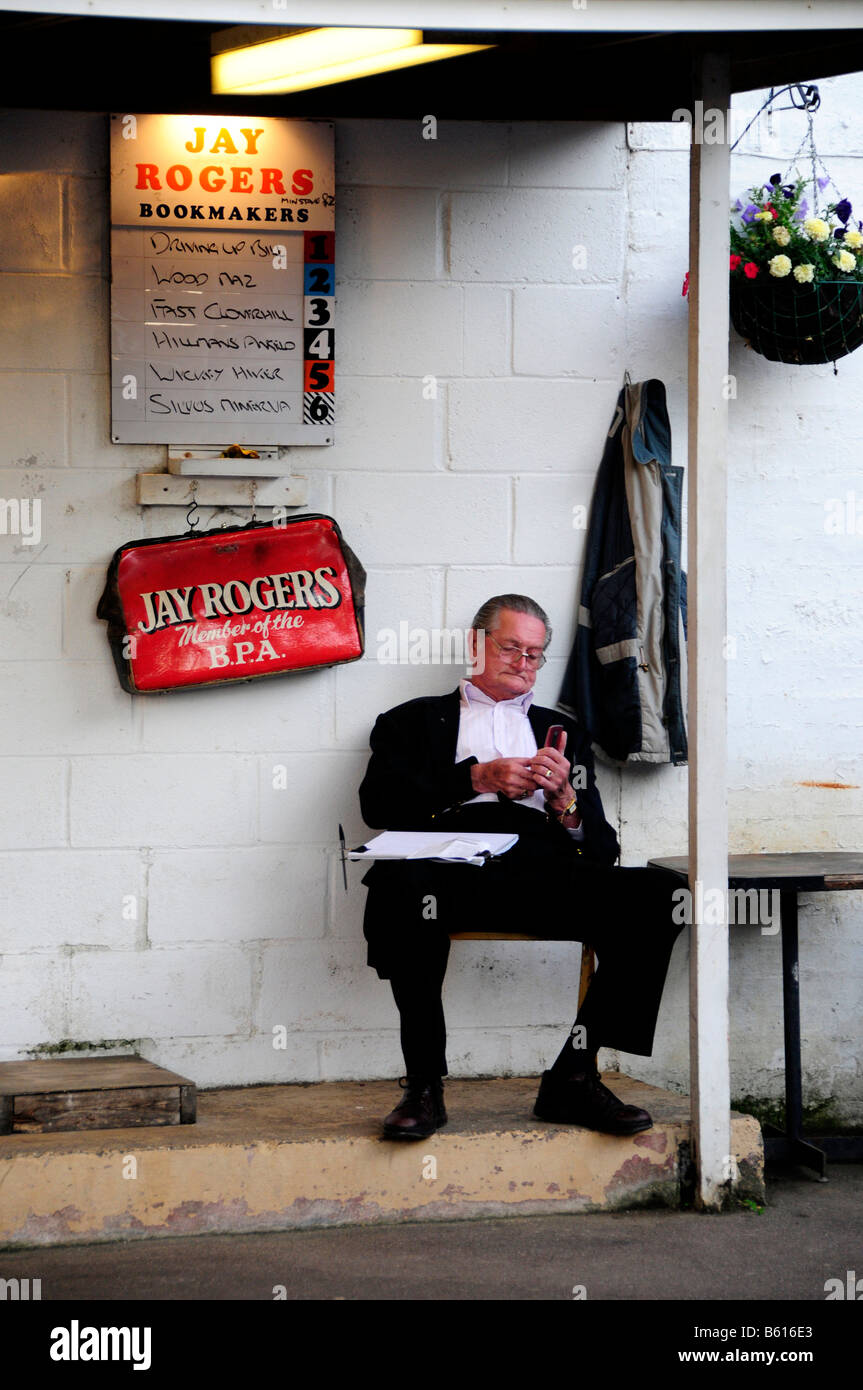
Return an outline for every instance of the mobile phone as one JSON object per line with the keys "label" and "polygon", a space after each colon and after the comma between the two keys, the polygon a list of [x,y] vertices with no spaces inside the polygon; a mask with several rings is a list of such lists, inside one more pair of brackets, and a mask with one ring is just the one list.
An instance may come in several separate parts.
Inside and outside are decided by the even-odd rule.
{"label": "mobile phone", "polygon": [[561,724],[555,724],[550,726],[547,732],[544,746],[553,748],[557,751],[563,753],[566,741],[566,732],[564,728]]}

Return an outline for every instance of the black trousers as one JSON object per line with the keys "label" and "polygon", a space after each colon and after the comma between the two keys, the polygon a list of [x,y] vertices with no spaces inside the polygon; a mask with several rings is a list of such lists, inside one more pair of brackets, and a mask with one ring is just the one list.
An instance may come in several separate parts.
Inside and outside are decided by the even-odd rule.
{"label": "black trousers", "polygon": [[[520,821],[520,842],[508,853],[482,867],[424,861],[378,862],[366,879],[371,889],[366,909],[366,935],[370,945],[370,961],[390,980],[400,1016],[401,1040],[407,1073],[428,1076],[446,1076],[446,1030],[441,995],[450,949],[449,932],[469,930],[515,932],[558,940],[589,942],[596,950],[599,965],[575,1022],[585,1027],[592,1046],[605,1046],[649,1056],[672,946],[683,925],[673,920],[674,891],[682,886],[680,878],[662,869],[605,867],[579,855],[570,837],[532,812],[530,822]],[[573,978],[574,1005],[577,998],[579,970]]]}

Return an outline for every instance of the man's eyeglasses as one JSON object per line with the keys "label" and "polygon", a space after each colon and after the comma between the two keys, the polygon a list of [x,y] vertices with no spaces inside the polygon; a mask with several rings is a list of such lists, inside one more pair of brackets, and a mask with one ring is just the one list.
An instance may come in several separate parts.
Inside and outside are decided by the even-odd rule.
{"label": "man's eyeglasses", "polygon": [[516,664],[522,657],[532,669],[540,669],[546,662],[546,658],[542,651],[524,649],[514,644],[501,644],[491,633],[486,630],[486,634],[498,650],[502,659],[508,664]]}

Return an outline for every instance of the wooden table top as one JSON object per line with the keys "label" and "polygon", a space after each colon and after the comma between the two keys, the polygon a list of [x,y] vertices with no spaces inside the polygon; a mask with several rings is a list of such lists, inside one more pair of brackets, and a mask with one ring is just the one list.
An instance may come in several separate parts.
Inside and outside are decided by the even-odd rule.
{"label": "wooden table top", "polygon": [[[863,852],[826,851],[782,852],[728,855],[729,884],[733,887],[772,887],[805,891],[828,891],[863,888]],[[689,855],[650,859],[649,866],[668,868],[687,879]]]}

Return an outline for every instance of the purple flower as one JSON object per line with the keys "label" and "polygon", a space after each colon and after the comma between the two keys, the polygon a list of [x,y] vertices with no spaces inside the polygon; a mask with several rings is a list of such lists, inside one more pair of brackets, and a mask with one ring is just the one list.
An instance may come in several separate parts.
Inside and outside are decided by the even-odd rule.
{"label": "purple flower", "polygon": [[781,191],[786,199],[790,199],[793,198],[795,191],[795,186],[791,184],[782,186]]}
{"label": "purple flower", "polygon": [[749,203],[743,211],[742,214],[742,221],[748,224],[752,222],[760,209],[755,203]]}
{"label": "purple flower", "polygon": [[849,200],[844,199],[836,205],[835,211],[838,217],[843,223],[847,223],[852,211],[852,206]]}
{"label": "purple flower", "polygon": [[741,212],[743,208],[742,200],[738,197],[733,207],[733,211]]}
{"label": "purple flower", "polygon": [[795,214],[795,220],[801,221],[806,217],[808,210],[808,202],[804,197],[800,203],[797,211]]}
{"label": "purple flower", "polygon": [[781,182],[781,173],[776,173],[770,177],[769,184],[774,188],[778,187]]}
{"label": "purple flower", "polygon": [[818,175],[817,182],[819,189],[823,191],[831,181],[829,175],[819,176]]}

